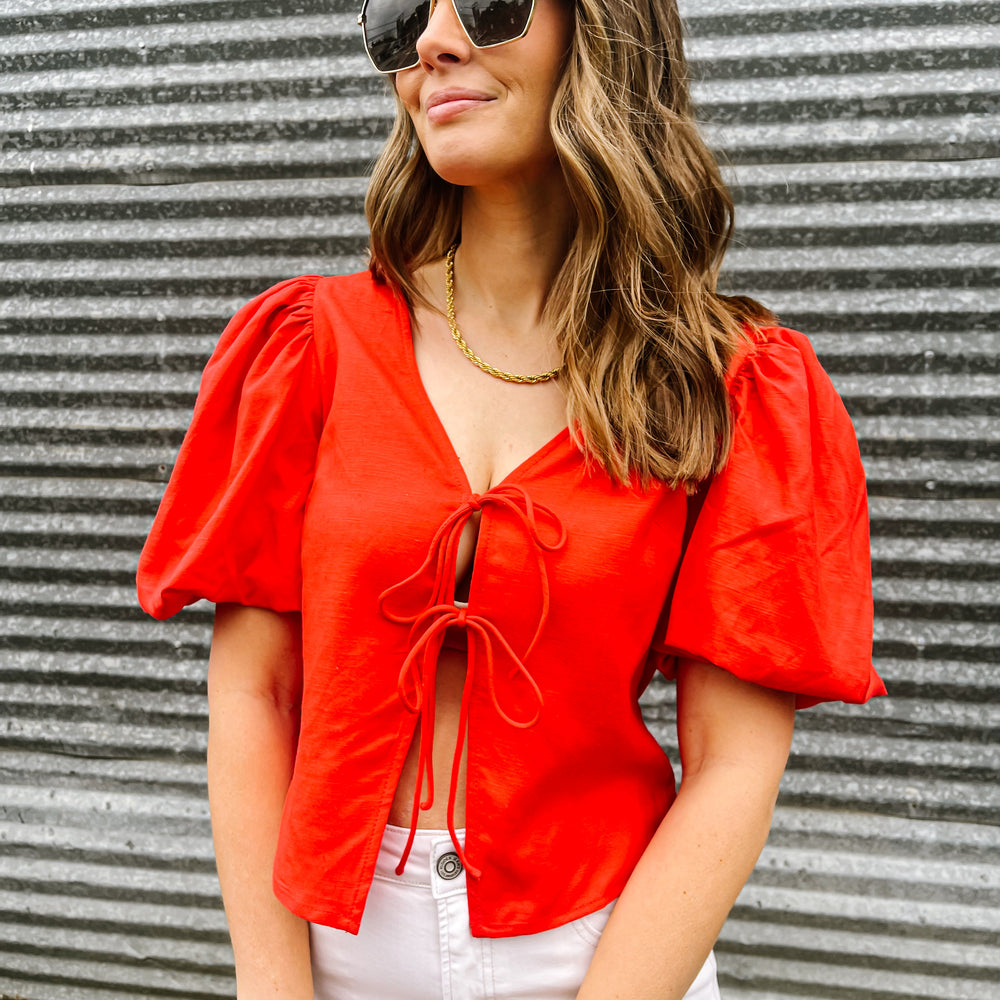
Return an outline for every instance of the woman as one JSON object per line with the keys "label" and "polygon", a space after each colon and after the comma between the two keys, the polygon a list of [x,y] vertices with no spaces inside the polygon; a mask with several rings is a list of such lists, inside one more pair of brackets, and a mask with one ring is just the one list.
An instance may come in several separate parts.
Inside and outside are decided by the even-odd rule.
{"label": "woman", "polygon": [[[711,947],[764,842],[791,738],[794,709],[832,698],[860,702],[885,690],[871,667],[871,601],[863,476],[849,419],[803,336],[775,326],[757,303],[718,296],[714,279],[730,233],[731,202],[692,122],[677,13],[671,0],[496,0],[484,11],[455,2],[367,1],[361,17],[372,62],[391,78],[400,113],[368,192],[373,266],[358,276],[292,279],[266,292],[236,314],[207,367],[192,424],[139,566],[142,605],[160,618],[201,597],[218,603],[209,672],[209,787],[219,874],[233,941],[240,999],[386,1000],[429,997],[668,998],[718,996]],[[676,795],[669,763],[643,724],[636,701],[657,668],[676,679],[683,785]]]}

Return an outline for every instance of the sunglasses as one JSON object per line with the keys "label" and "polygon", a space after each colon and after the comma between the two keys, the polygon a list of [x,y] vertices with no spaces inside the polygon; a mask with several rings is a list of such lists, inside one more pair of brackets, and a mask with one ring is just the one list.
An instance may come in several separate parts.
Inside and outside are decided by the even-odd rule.
{"label": "sunglasses", "polygon": [[[363,30],[365,46],[370,59],[377,72],[388,74],[415,67],[420,60],[416,47],[417,40],[429,24],[432,6],[431,0],[365,0],[357,21]],[[485,3],[475,0],[450,0],[468,39],[477,48],[489,48],[522,38],[530,27],[536,0],[489,0]]]}

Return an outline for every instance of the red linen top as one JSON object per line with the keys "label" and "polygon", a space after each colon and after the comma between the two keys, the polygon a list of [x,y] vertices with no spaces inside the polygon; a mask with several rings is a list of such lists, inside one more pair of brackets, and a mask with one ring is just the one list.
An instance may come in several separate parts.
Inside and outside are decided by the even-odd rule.
{"label": "red linen top", "polygon": [[[688,498],[658,482],[647,491],[614,485],[601,468],[589,470],[565,428],[486,493],[475,495],[418,376],[406,306],[366,272],[342,277],[301,277],[281,283],[244,306],[229,324],[204,373],[194,416],[139,564],[139,600],[150,614],[164,619],[199,598],[303,613],[303,689],[300,737],[274,864],[274,891],[290,910],[309,920],[357,933],[390,806],[417,719],[422,719],[422,769],[432,781],[433,701],[436,658],[446,632],[467,638],[467,670],[460,723],[468,732],[466,848],[471,933],[496,937],[543,931],[598,909],[618,895],[676,794],[670,763],[642,720],[637,700],[657,668],[670,676],[677,655],[709,661],[749,681],[794,692],[801,707],[829,699],[862,702],[885,689],[871,666],[872,610],[865,483],[853,428],[838,396],[802,334],[773,327],[735,360],[729,380],[736,424],[731,459],[710,485],[679,568]],[[455,561],[461,527],[474,510],[482,511],[467,608],[455,603]],[[447,793],[451,829],[461,736]],[[677,570],[671,609],[664,608]]]}

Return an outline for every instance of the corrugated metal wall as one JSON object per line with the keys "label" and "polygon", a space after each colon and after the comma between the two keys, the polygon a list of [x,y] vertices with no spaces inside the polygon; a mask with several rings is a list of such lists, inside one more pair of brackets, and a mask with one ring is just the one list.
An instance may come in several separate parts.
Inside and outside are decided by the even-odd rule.
{"label": "corrugated metal wall", "polygon": [[[193,403],[199,370],[229,314],[267,284],[301,272],[342,272],[362,266],[364,174],[385,132],[389,105],[360,48],[352,1],[308,0],[0,0],[0,290],[0,698],[0,992],[40,1000],[232,996],[231,960],[213,867],[204,785],[205,667],[211,608],[194,607],[169,624],[152,623],[135,607],[134,564]],[[718,943],[723,989],[728,998],[1000,998],[1000,681],[997,676],[1000,588],[1000,361],[1000,250],[1000,2],[833,0],[686,0],[699,99],[714,141],[735,165],[741,239],[728,260],[731,285],[768,301],[787,323],[809,333],[854,416],[870,481],[877,605],[876,658],[893,696],[866,707],[824,706],[802,714],[771,842]],[[646,698],[651,728],[670,747],[674,709],[670,689],[656,684]]]}

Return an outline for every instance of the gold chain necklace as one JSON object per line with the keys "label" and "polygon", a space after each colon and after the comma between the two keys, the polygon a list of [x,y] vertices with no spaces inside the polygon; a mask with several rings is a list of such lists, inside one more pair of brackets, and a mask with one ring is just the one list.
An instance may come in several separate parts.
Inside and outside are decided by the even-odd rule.
{"label": "gold chain necklace", "polygon": [[535,384],[557,377],[561,367],[534,375],[518,375],[505,372],[490,365],[477,356],[466,343],[457,326],[454,303],[454,259],[459,244],[455,243],[449,248],[446,259],[446,289],[447,317],[452,336],[459,348],[468,359],[483,371],[495,377],[510,382]]}

